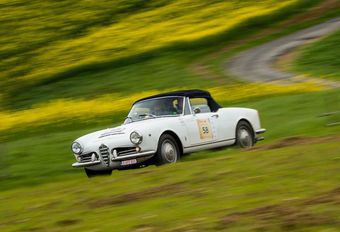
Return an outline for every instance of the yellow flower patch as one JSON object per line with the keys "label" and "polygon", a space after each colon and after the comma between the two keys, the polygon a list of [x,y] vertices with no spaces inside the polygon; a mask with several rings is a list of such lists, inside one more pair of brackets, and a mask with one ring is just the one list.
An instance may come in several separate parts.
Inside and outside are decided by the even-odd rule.
{"label": "yellow flower patch", "polygon": [[[12,112],[6,111],[0,111],[0,132],[14,128],[30,126],[39,126],[57,122],[71,120],[75,119],[80,120],[88,120],[100,116],[108,115],[119,112],[125,112],[129,110],[133,102],[144,97],[160,93],[160,91],[148,91],[127,96],[109,95],[105,95],[92,100],[82,99],[61,99],[50,102],[46,104],[38,105],[34,106],[30,109]],[[282,85],[258,83],[251,84],[243,84],[215,87],[216,88],[207,89],[218,102],[236,102],[246,99],[271,95],[310,92],[322,90],[322,88],[312,83],[304,83],[282,86]],[[171,91],[174,89],[169,89],[161,92]]]}

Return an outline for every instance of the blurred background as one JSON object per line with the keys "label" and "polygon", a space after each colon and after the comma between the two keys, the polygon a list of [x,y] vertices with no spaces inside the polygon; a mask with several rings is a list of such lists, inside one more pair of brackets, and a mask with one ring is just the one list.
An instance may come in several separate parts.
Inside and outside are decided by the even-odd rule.
{"label": "blurred background", "polygon": [[[223,0],[122,0],[110,1],[72,0],[54,1],[0,0],[0,231],[242,231],[340,231],[340,125],[340,25],[340,2],[336,0],[263,0],[259,1]],[[81,170],[70,167],[74,160],[70,147],[73,140],[85,134],[122,123],[132,103],[137,99],[161,92],[192,88],[207,89],[221,105],[255,108],[260,112],[263,127],[267,129],[266,139],[251,150],[243,151],[236,148],[200,152],[185,157],[177,164],[157,168],[152,166],[138,170],[114,171],[112,176],[88,179]],[[265,64],[259,62],[263,57],[292,42],[289,38],[277,44],[277,40],[325,22],[323,32],[298,40],[299,44],[269,57]],[[244,63],[254,50],[258,57]],[[278,73],[287,78],[275,78]],[[260,46],[267,46],[267,51],[261,50]],[[262,75],[269,77],[261,80]]]}

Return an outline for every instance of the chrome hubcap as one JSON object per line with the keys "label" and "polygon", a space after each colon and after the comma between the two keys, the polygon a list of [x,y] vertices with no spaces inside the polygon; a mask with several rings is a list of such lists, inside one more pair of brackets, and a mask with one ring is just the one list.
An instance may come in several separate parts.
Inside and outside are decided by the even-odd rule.
{"label": "chrome hubcap", "polygon": [[172,143],[168,141],[164,141],[162,145],[162,154],[165,159],[170,163],[173,163],[177,161],[177,151],[175,147]]}
{"label": "chrome hubcap", "polygon": [[252,144],[252,137],[250,133],[247,129],[243,128],[241,128],[239,132],[239,139],[240,143],[242,146],[243,147],[250,147]]}

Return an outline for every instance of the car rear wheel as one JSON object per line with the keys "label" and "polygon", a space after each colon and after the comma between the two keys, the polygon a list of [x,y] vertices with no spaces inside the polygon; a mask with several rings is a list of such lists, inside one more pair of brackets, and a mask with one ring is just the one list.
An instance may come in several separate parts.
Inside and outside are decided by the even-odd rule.
{"label": "car rear wheel", "polygon": [[177,143],[173,136],[172,136],[168,134],[165,134],[161,136],[159,140],[157,152],[155,157],[156,159],[156,165],[161,165],[170,163],[174,163],[178,161],[180,157],[180,151]]}
{"label": "car rear wheel", "polygon": [[244,121],[240,121],[237,126],[236,133],[236,143],[239,147],[244,148],[249,148],[253,146],[254,144],[254,134],[251,126],[248,122]]}
{"label": "car rear wheel", "polygon": [[98,171],[92,170],[85,168],[85,172],[88,178],[91,178],[97,176],[108,176],[112,174],[112,170],[104,170]]}

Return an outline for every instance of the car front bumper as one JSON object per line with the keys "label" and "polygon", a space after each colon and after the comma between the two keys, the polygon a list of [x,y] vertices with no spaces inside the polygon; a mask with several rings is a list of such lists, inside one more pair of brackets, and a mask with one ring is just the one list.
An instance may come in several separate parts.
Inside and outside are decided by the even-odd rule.
{"label": "car front bumper", "polygon": [[77,162],[72,164],[72,167],[76,167],[77,168],[82,167],[101,166],[106,167],[110,167],[114,168],[121,165],[119,163],[124,160],[136,159],[154,155],[157,152],[155,151],[144,151],[146,152],[142,152],[134,154],[118,157],[114,157],[110,155],[109,160],[109,162],[104,162],[103,157],[100,156],[98,160],[87,162]]}
{"label": "car front bumper", "polygon": [[72,164],[72,167],[86,167],[93,166],[99,164],[101,164],[101,161],[99,160],[95,161],[87,162],[77,162]]}

